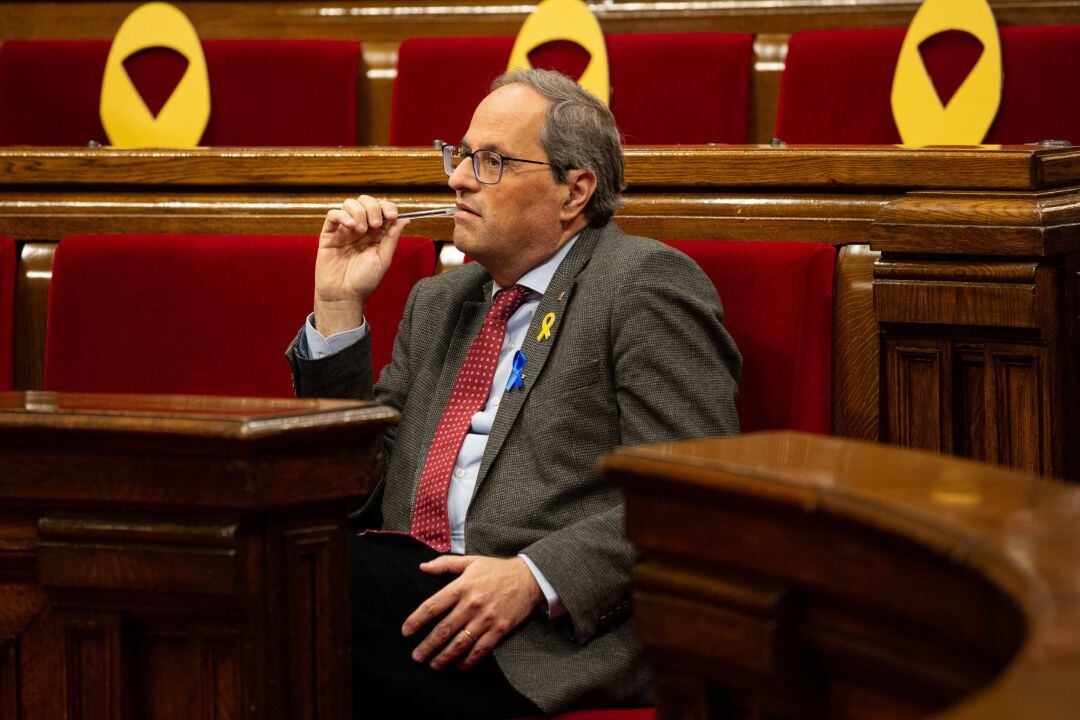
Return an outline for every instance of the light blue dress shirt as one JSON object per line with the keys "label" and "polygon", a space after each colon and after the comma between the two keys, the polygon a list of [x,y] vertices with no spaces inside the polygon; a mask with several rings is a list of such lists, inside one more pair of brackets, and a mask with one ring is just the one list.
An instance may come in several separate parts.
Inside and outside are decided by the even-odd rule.
{"label": "light blue dress shirt", "polygon": [[[522,304],[510,317],[489,395],[483,408],[472,416],[470,427],[465,437],[454,467],[448,494],[448,512],[451,535],[451,554],[465,554],[464,523],[489,435],[511,370],[513,355],[521,347],[540,301],[558,267],[576,240],[575,235],[550,259],[526,273],[516,283],[531,290]],[[301,357],[319,359],[348,347],[366,336],[368,329],[366,321],[359,328],[325,337],[314,326],[313,312],[308,318],[299,348]],[[549,616],[556,617],[564,613],[565,609],[556,591],[527,556],[521,553],[522,558],[539,584],[545,597]],[[503,288],[495,283],[492,296]]]}

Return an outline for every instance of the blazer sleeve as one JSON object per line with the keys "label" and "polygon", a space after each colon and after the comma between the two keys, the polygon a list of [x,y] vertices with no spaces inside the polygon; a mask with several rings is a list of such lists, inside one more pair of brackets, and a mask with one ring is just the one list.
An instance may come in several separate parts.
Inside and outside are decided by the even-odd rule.
{"label": "blazer sleeve", "polygon": [[[412,319],[420,284],[416,284],[410,292],[394,343],[391,361],[383,370],[378,383],[372,384],[371,336],[370,332],[361,340],[338,352],[316,360],[301,358],[298,350],[301,330],[286,351],[286,357],[292,369],[294,389],[298,397],[316,397],[373,401],[401,412],[410,384],[410,363],[409,350],[412,328]],[[363,505],[350,511],[350,518],[354,523],[368,527],[378,526],[378,522],[364,522],[367,513],[378,509],[383,487],[387,463],[397,432],[397,426],[388,429],[380,439],[380,451],[383,456],[383,477]]]}
{"label": "blazer sleeve", "polygon": [[[683,254],[662,246],[632,270],[630,286],[614,295],[609,326],[616,403],[619,411],[621,444],[630,445],[737,433],[739,428],[735,403],[742,356],[722,324],[723,310],[715,288],[696,264]],[[623,502],[550,534],[521,551],[533,561],[560,595],[572,624],[572,635],[580,644],[629,615],[631,579],[636,553],[624,534],[624,507]]]}

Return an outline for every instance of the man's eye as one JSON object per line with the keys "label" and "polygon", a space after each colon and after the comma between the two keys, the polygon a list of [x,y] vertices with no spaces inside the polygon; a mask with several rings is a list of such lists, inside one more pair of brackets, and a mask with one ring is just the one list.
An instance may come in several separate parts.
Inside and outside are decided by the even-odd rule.
{"label": "man's eye", "polygon": [[494,170],[499,168],[501,164],[501,158],[495,154],[485,153],[482,159],[483,163],[490,169]]}

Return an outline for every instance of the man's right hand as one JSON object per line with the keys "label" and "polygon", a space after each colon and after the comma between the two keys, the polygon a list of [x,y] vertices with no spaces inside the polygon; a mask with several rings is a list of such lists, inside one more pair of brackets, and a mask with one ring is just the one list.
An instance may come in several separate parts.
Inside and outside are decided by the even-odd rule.
{"label": "man's right hand", "polygon": [[400,235],[409,221],[397,219],[398,212],[395,204],[365,196],[345,201],[340,208],[328,212],[320,236],[316,262],[314,310],[316,327],[325,336],[353,329],[362,325],[364,304],[388,269]]}

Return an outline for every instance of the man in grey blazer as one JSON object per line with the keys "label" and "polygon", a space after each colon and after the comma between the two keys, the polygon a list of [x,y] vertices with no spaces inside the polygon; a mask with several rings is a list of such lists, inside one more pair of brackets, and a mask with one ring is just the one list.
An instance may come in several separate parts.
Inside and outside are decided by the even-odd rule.
{"label": "man in grey blazer", "polygon": [[[381,530],[351,539],[355,711],[365,717],[508,717],[589,707],[636,706],[650,703],[650,675],[635,639],[630,609],[633,549],[624,536],[621,490],[602,481],[595,468],[598,457],[618,446],[738,432],[735,402],[741,356],[722,325],[721,303],[710,281],[688,257],[653,240],[627,236],[611,222],[623,184],[623,157],[613,117],[599,100],[557,72],[527,71],[503,75],[477,109],[462,144],[444,148],[444,160],[456,198],[454,244],[477,261],[418,283],[410,295],[389,364],[374,387],[363,303],[384,274],[406,222],[391,203],[362,196],[329,213],[321,235],[316,270],[315,312],[288,352],[297,392],[305,396],[371,398],[401,411],[401,423],[384,437],[385,468],[373,497],[355,516],[357,527]],[[464,440],[455,440],[444,518],[449,527],[449,554],[417,541],[415,504],[430,462],[429,449],[459,406],[458,372],[471,373],[475,341],[500,289],[518,289],[523,299],[506,321],[493,378],[482,380],[486,396],[468,416]]]}

